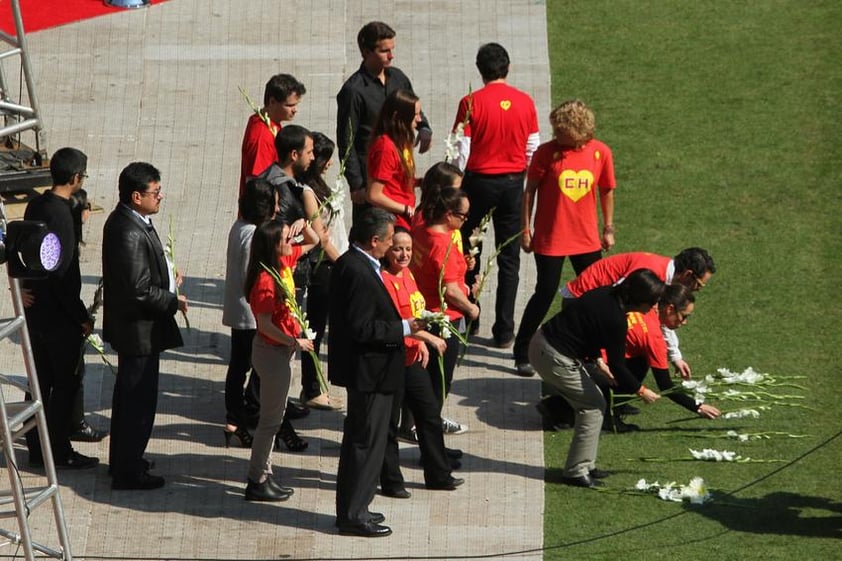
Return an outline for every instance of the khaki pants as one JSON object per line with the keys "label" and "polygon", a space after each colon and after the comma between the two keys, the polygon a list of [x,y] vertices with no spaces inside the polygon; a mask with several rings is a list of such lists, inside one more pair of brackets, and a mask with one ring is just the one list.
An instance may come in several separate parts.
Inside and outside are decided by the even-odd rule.
{"label": "khaki pants", "polygon": [[560,353],[546,341],[542,329],[538,329],[530,342],[529,351],[529,361],[547,385],[567,400],[576,412],[574,432],[564,470],[564,477],[579,477],[587,474],[595,465],[599,437],[603,420],[603,412],[606,406],[605,398],[584,367],[581,361],[566,356]]}

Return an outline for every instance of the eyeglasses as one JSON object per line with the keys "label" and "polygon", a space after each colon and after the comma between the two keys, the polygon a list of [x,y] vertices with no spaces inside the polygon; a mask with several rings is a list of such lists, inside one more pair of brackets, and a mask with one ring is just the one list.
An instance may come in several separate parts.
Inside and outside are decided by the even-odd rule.
{"label": "eyeglasses", "polygon": [[86,179],[90,176],[85,172],[80,172],[76,174],[82,179]]}
{"label": "eyeglasses", "polygon": [[141,192],[140,195],[142,197],[148,195],[158,198],[162,197],[161,192],[161,188],[156,190]]}
{"label": "eyeglasses", "polygon": [[464,213],[456,211],[450,211],[452,215],[456,216],[457,217],[463,222],[467,220],[468,216],[466,213]]}

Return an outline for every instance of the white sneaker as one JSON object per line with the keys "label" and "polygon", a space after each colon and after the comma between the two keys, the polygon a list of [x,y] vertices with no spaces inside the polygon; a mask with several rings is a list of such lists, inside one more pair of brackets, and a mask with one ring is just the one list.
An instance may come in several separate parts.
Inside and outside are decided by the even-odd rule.
{"label": "white sneaker", "polygon": [[464,433],[468,431],[468,426],[451,420],[446,418],[442,417],[442,429],[444,434],[460,434]]}

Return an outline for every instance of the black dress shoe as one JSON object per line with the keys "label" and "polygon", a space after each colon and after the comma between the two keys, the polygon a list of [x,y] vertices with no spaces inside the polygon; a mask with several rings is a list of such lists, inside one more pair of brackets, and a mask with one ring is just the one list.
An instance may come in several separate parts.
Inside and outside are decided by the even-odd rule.
{"label": "black dress shoe", "polygon": [[364,524],[347,526],[343,525],[339,525],[339,534],[363,537],[384,537],[392,534],[392,530],[387,526],[381,525],[377,523],[369,522]]}
{"label": "black dress shoe", "polygon": [[603,479],[613,474],[613,472],[596,468],[590,470],[588,475],[593,479]]}
{"label": "black dress shoe", "polygon": [[463,451],[459,449],[445,448],[445,453],[448,458],[453,459],[461,459],[463,456]]}
{"label": "black dress shoe", "polygon": [[294,494],[294,489],[290,487],[283,486],[275,480],[271,476],[267,478],[267,481],[272,488],[279,492],[283,494],[287,494],[290,496]]}
{"label": "black dress shoe", "polygon": [[112,481],[112,490],[150,490],[164,487],[165,481],[163,477],[157,476],[145,472],[135,477],[129,478],[114,478]]}
{"label": "black dress shoe", "polygon": [[70,441],[87,442],[98,442],[104,439],[109,434],[108,431],[99,431],[90,426],[86,421],[82,421],[70,435]]}
{"label": "black dress shoe", "polygon": [[55,462],[56,469],[73,470],[77,470],[90,469],[96,467],[99,463],[99,458],[85,456],[75,451],[71,450],[71,452],[64,458],[60,460],[56,459]]}
{"label": "black dress shoe", "polygon": [[459,486],[460,486],[464,483],[464,479],[460,478],[449,477],[449,478],[441,482],[427,483],[425,485],[427,489],[432,490],[455,490]]}
{"label": "black dress shoe", "polygon": [[449,459],[449,463],[452,470],[457,470],[461,469],[462,465],[461,461],[456,459]]}
{"label": "black dress shoe", "polygon": [[380,524],[384,522],[385,520],[385,515],[381,513],[375,512],[369,512],[370,519],[369,519],[371,523],[376,524]]}
{"label": "black dress shoe", "polygon": [[402,487],[400,488],[391,489],[389,488],[381,489],[381,494],[387,497],[401,499],[408,499],[411,497],[411,493],[407,490]]}
{"label": "black dress shoe", "polygon": [[291,400],[287,400],[287,406],[285,412],[285,417],[290,420],[300,419],[309,415],[310,413],[310,408],[304,404]]}
{"label": "black dress shoe", "polygon": [[616,406],[613,410],[615,415],[636,415],[640,413],[640,409],[627,403]]}
{"label": "black dress shoe", "polygon": [[604,417],[602,429],[604,431],[620,434],[639,431],[640,427],[636,424],[626,423],[618,416],[607,416]]}
{"label": "black dress shoe", "polygon": [[[145,458],[141,458],[141,464],[143,472],[147,472],[155,468],[156,465],[154,460],[150,460]],[[112,467],[109,463],[108,471],[108,475],[111,476],[113,475],[112,471]]]}
{"label": "black dress shoe", "polygon": [[513,334],[509,334],[502,336],[493,336],[494,345],[495,347],[503,349],[511,347],[514,343],[515,338]]}
{"label": "black dress shoe", "polygon": [[278,489],[270,483],[271,477],[260,483],[256,483],[248,479],[244,495],[246,501],[271,502],[278,502],[288,500],[293,493],[286,493]]}
{"label": "black dress shoe", "polygon": [[604,485],[604,483],[586,474],[578,477],[562,477],[561,482],[567,485],[579,487],[590,488],[599,487]]}

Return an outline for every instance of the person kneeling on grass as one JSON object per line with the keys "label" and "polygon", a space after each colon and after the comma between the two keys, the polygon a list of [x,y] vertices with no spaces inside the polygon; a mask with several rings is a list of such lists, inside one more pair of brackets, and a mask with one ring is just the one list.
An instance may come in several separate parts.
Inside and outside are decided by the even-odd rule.
{"label": "person kneeling on grass", "polygon": [[[574,433],[564,469],[563,480],[565,484],[582,487],[596,487],[607,473],[595,468],[600,430],[606,405],[606,399],[592,376],[598,376],[585,368],[585,363],[596,361],[611,385],[621,384],[633,388],[647,404],[653,402],[661,397],[638,383],[625,364],[625,343],[627,332],[626,314],[630,312],[646,313],[657,304],[664,290],[664,284],[652,270],[640,269],[632,272],[621,285],[594,289],[571,303],[542,326],[531,339],[529,350],[529,360],[543,380],[556,392],[565,398],[576,410]],[[602,348],[607,354],[607,368],[600,354]]]}

